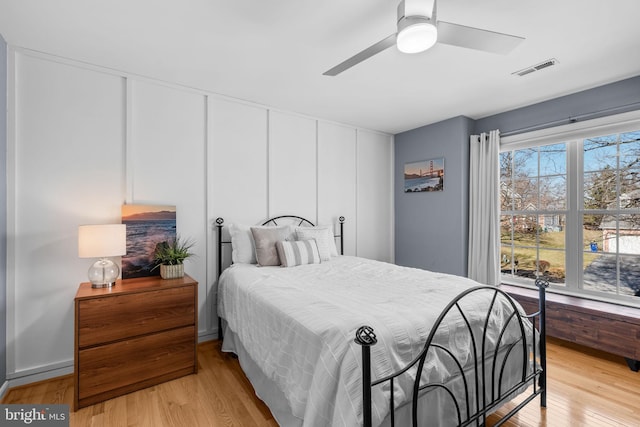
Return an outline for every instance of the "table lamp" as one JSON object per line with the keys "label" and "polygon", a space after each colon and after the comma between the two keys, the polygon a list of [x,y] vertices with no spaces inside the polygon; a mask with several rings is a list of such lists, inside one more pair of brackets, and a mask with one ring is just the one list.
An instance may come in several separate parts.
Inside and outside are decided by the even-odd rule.
{"label": "table lamp", "polygon": [[85,225],[79,226],[78,233],[78,256],[81,258],[101,258],[89,268],[88,273],[89,280],[92,284],[92,288],[102,288],[114,286],[120,272],[120,269],[117,264],[107,258],[109,257],[126,255],[126,224],[105,224],[103,225]]}

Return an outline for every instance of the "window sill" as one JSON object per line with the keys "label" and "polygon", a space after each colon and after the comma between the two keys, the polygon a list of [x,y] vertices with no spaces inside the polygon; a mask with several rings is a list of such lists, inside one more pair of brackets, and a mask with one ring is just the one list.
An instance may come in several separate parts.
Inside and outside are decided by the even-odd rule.
{"label": "window sill", "polygon": [[[608,297],[602,294],[589,293],[585,292],[578,292],[562,286],[554,286],[553,282],[547,290],[547,295],[560,295],[580,300],[591,301],[598,303],[606,304],[613,306],[628,307],[632,309],[640,309],[640,297],[634,298],[637,302],[629,300],[629,298],[619,299],[614,296]],[[537,295],[537,288],[532,284],[508,280],[506,281],[501,281],[501,286],[533,290]]]}
{"label": "window sill", "polygon": [[[640,308],[624,305],[617,302],[604,301],[586,298],[573,294],[557,292],[556,290],[547,289],[546,298],[547,302],[562,304],[592,314],[607,313],[609,317],[624,321],[634,320],[634,323],[640,324]],[[520,285],[501,284],[500,288],[511,295],[518,295],[538,299],[538,290],[534,287],[524,287]]]}
{"label": "window sill", "polygon": [[[547,335],[615,354],[636,361],[640,360],[640,308],[631,307],[573,296],[549,292],[546,299],[547,329]],[[538,310],[538,290],[517,286],[502,284],[501,289],[509,294],[522,305],[528,314]]]}

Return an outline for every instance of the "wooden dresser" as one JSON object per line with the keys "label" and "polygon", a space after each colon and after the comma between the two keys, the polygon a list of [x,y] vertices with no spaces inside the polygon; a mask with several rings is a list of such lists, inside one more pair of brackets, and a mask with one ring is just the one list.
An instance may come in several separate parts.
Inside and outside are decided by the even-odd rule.
{"label": "wooden dresser", "polygon": [[172,379],[197,372],[197,282],[186,275],[182,278],[165,280],[155,277],[121,280],[112,288],[93,289],[88,282],[80,284],[75,299],[75,385],[74,410]]}

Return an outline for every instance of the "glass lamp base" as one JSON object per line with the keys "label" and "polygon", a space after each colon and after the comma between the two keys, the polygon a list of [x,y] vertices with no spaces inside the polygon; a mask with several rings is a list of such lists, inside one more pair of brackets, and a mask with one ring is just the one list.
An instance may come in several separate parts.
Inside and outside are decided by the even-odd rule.
{"label": "glass lamp base", "polygon": [[116,284],[115,280],[114,282],[104,283],[92,283],[91,287],[94,288],[108,288],[112,287],[116,285]]}
{"label": "glass lamp base", "polygon": [[92,288],[105,288],[114,286],[121,270],[114,262],[107,258],[102,258],[94,263],[90,268],[88,272],[88,278],[92,285]]}

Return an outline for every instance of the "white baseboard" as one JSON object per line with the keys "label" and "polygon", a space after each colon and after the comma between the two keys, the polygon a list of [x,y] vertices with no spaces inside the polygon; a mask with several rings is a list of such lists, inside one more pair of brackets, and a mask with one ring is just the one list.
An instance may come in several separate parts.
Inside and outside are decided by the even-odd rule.
{"label": "white baseboard", "polygon": [[1,401],[4,397],[9,388],[9,384],[8,381],[4,381],[4,382],[0,388],[0,399]]}
{"label": "white baseboard", "polygon": [[[74,373],[74,365],[73,360],[54,364],[7,374],[7,379],[0,388],[0,400],[10,388],[32,383],[70,374]],[[219,339],[217,330],[201,331],[198,336],[198,343]]]}
{"label": "white baseboard", "polygon": [[201,343],[218,339],[218,335],[217,331],[208,331],[204,332],[200,332],[198,338],[198,343]]}
{"label": "white baseboard", "polygon": [[7,380],[9,388],[32,383],[49,379],[74,373],[74,367],[73,360],[70,361],[62,362],[58,363],[8,374],[7,375]]}

